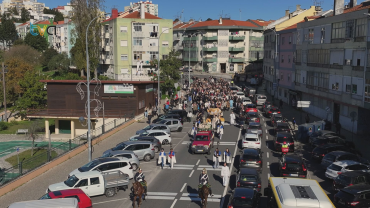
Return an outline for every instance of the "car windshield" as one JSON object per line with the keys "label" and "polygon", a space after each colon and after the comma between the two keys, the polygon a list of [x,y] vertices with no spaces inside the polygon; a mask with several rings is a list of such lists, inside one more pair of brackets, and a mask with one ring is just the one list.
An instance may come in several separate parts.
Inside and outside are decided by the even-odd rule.
{"label": "car windshield", "polygon": [[245,198],[241,198],[237,197],[239,198],[234,198],[232,202],[233,205],[235,206],[239,206],[248,207],[246,208],[252,207],[253,203],[254,202],[250,199]]}
{"label": "car windshield", "polygon": [[270,111],[277,112],[275,111],[279,111],[279,109],[275,108],[271,108]]}
{"label": "car windshield", "polygon": [[257,130],[262,128],[259,126],[253,126],[251,125],[248,127],[248,129]]}
{"label": "car windshield", "polygon": [[248,113],[248,116],[252,118],[257,118],[259,116],[255,113]]}
{"label": "car windshield", "polygon": [[264,96],[259,96],[258,99],[268,99]]}
{"label": "car windshield", "polygon": [[162,124],[164,124],[169,121],[165,120],[161,120],[161,121],[157,123]]}
{"label": "car windshield", "polygon": [[141,136],[146,136],[150,133],[146,132],[144,132],[139,135]]}
{"label": "car windshield", "polygon": [[241,181],[248,182],[256,182],[258,179],[256,175],[241,175],[240,178]]}
{"label": "car windshield", "polygon": [[72,187],[80,180],[74,175],[70,177],[65,181],[64,180],[65,185],[69,186],[67,187]]}
{"label": "car windshield", "polygon": [[282,120],[282,116],[275,116],[274,119],[277,120]]}
{"label": "car windshield", "polygon": [[150,125],[144,128],[142,129],[145,130],[149,130],[153,127]]}
{"label": "car windshield", "polygon": [[351,182],[351,177],[346,176],[342,174],[340,176],[339,174],[336,180],[339,180],[341,183],[346,184],[350,184]]}
{"label": "car windshield", "polygon": [[112,156],[111,152],[105,152],[107,153],[103,153],[102,157],[111,157]]}
{"label": "car windshield", "polygon": [[335,161],[336,157],[334,155],[330,154],[326,155],[325,156],[323,159],[328,161],[332,161],[330,162]]}
{"label": "car windshield", "polygon": [[243,99],[244,102],[248,101],[252,101],[251,100],[247,98],[248,99]]}
{"label": "car windshield", "polygon": [[117,147],[112,148],[113,151],[120,150],[122,150],[126,148],[128,146],[126,144],[122,143],[116,146]]}
{"label": "car windshield", "polygon": [[164,119],[168,117],[165,115],[163,115],[158,118],[160,119]]}
{"label": "car windshield", "polygon": [[339,171],[342,170],[342,167],[334,164],[332,164],[327,168],[335,171]]}
{"label": "car windshield", "polygon": [[340,191],[336,194],[336,198],[337,197],[341,199],[344,199],[349,202],[353,202],[355,198],[356,197],[352,194],[342,190]]}
{"label": "car windshield", "polygon": [[248,160],[255,160],[259,159],[259,155],[253,155],[249,154],[247,155],[243,155],[243,159]]}
{"label": "car windshield", "polygon": [[301,167],[302,166],[298,163],[287,163],[287,168],[290,169],[300,169]]}
{"label": "car windshield", "polygon": [[245,138],[246,141],[257,141],[257,138]]}
{"label": "car windshield", "polygon": [[244,95],[244,93],[242,92],[237,92],[237,95]]}
{"label": "car windshield", "polygon": [[49,194],[46,194],[42,196],[39,200],[50,199],[52,199]]}
{"label": "car windshield", "polygon": [[90,162],[79,168],[77,169],[81,172],[84,172],[89,171],[93,168],[100,164],[101,163],[97,160],[94,160]]}
{"label": "car windshield", "polygon": [[195,141],[208,141],[208,136],[198,135],[197,135],[195,139]]}
{"label": "car windshield", "polygon": [[285,141],[287,142],[291,142],[294,140],[290,137],[277,137],[277,142],[282,143]]}

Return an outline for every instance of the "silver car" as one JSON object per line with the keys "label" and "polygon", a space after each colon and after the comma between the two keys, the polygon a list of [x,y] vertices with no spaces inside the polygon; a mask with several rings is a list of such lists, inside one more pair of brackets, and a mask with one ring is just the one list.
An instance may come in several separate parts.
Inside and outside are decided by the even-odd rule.
{"label": "silver car", "polygon": [[248,133],[259,134],[257,135],[262,136],[263,132],[262,134],[262,128],[260,123],[256,122],[250,122],[248,127],[247,132]]}
{"label": "silver car", "polygon": [[140,162],[138,157],[133,151],[123,150],[119,150],[115,151],[111,151],[105,152],[102,156],[102,158],[108,157],[112,157],[127,158],[129,160],[134,171],[136,171],[140,165]]}
{"label": "silver car", "polygon": [[148,141],[127,141],[117,144],[117,146],[110,149],[104,152],[103,154],[105,154],[108,152],[122,150],[128,150],[132,151],[138,156],[139,160],[143,160],[147,162],[154,158],[155,156],[155,150],[153,145],[152,142]]}
{"label": "silver car", "polygon": [[176,131],[181,132],[183,127],[183,126],[180,120],[174,119],[164,119],[157,123],[159,124],[163,124],[167,125],[170,129],[172,131]]}
{"label": "silver car", "polygon": [[152,124],[146,127],[141,130],[136,131],[136,135],[139,135],[147,131],[153,130],[164,131],[165,131],[165,132],[170,134],[171,130],[170,129],[167,125],[163,124]]}

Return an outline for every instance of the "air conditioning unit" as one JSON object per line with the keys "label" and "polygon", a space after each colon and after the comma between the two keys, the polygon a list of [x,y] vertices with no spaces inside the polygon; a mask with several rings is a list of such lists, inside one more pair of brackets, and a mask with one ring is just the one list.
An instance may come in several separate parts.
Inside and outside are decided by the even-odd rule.
{"label": "air conditioning unit", "polygon": [[345,65],[349,65],[348,66],[352,65],[352,60],[350,59],[346,59],[345,61]]}

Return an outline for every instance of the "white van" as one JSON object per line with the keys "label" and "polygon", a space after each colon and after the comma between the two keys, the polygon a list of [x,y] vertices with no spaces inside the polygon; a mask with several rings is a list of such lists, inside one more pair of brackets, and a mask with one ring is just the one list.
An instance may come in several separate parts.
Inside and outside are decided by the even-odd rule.
{"label": "white van", "polygon": [[78,200],[75,198],[60,198],[56,199],[42,200],[37,200],[18,202],[13,203],[7,208],[79,208],[78,204]]}

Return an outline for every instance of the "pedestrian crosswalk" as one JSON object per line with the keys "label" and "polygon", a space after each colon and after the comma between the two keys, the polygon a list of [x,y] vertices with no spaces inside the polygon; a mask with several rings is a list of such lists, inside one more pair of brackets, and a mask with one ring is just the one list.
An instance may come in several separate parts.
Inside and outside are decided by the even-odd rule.
{"label": "pedestrian crosswalk", "polygon": [[[236,144],[236,142],[219,142],[219,143],[215,141],[214,144],[215,146],[219,145],[224,146],[228,145],[232,146]],[[182,144],[184,145],[188,145],[192,143],[191,141],[183,141]]]}
{"label": "pedestrian crosswalk", "polygon": [[[201,200],[198,195],[198,193],[184,193],[166,192],[147,192],[147,196],[145,198],[151,200],[149,199],[154,200],[156,199],[161,200],[175,200],[179,194],[179,200],[186,201],[201,201]],[[213,197],[209,196],[209,197],[207,201],[210,202],[220,202],[221,196],[222,195],[216,195],[216,193]]]}

